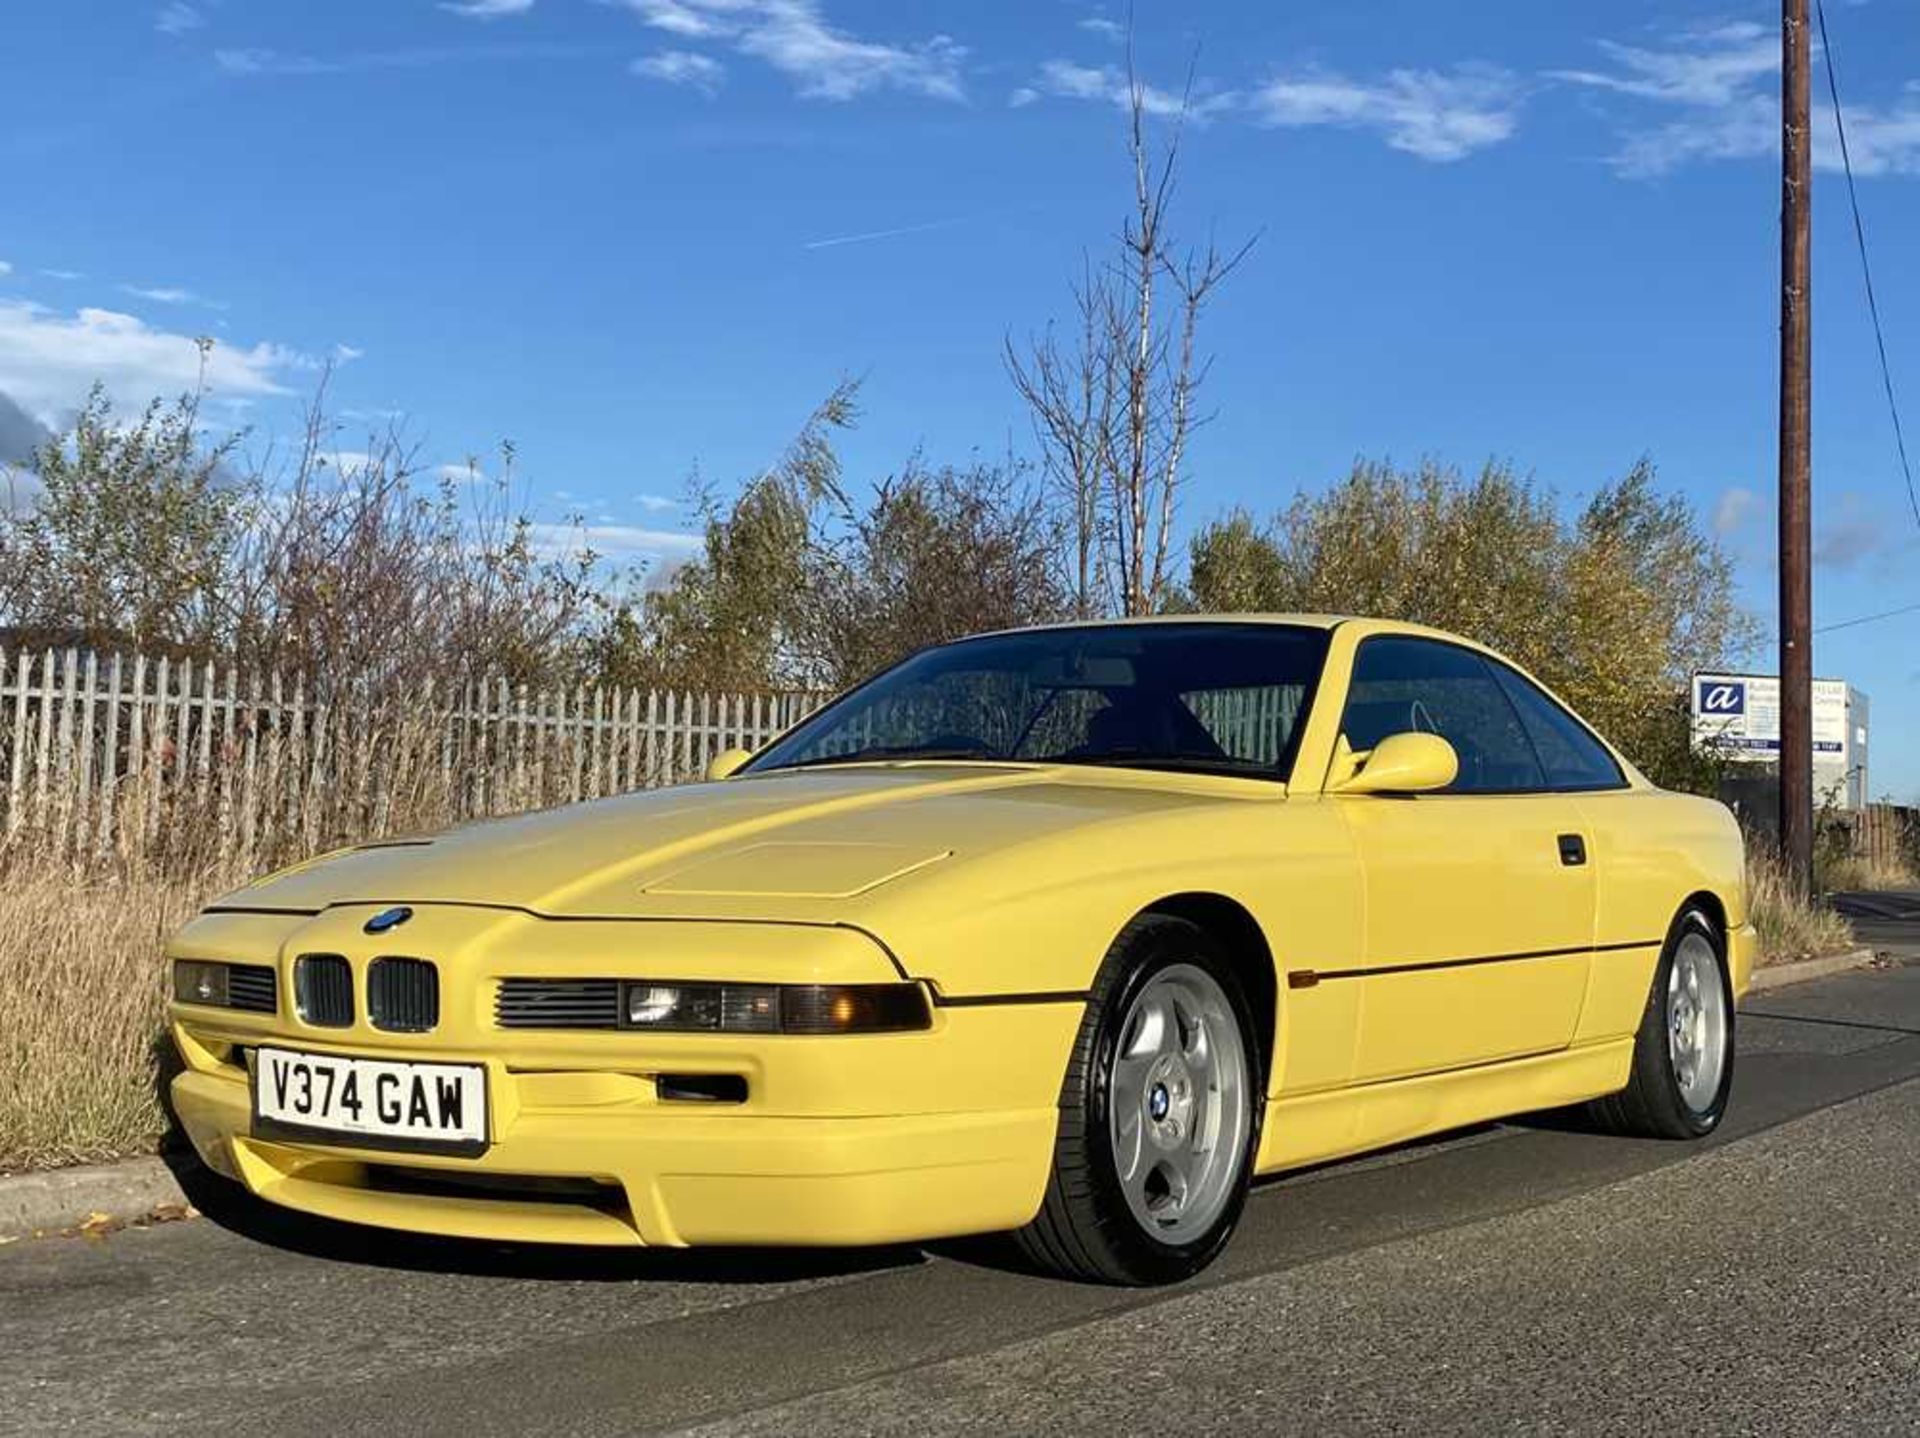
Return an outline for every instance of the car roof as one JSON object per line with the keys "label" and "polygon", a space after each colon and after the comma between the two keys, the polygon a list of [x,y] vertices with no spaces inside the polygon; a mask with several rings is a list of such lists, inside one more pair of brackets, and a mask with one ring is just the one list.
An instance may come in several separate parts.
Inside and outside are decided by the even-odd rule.
{"label": "car roof", "polygon": [[1402,633],[1432,637],[1484,650],[1485,646],[1461,635],[1415,622],[1355,615],[1315,613],[1267,612],[1203,613],[1167,613],[1143,616],[1076,620],[988,631],[992,634],[1012,634],[1066,630],[1129,627],[1137,625],[1187,624],[1307,627],[1328,630],[1347,625],[1361,626],[1366,633]]}

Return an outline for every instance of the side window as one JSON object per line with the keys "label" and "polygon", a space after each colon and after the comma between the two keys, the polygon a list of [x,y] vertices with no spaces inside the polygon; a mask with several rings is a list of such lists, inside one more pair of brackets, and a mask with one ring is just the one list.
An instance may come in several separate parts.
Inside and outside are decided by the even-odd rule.
{"label": "side window", "polygon": [[1505,665],[1492,664],[1493,669],[1536,750],[1552,787],[1563,790],[1591,790],[1622,787],[1625,782],[1624,774],[1610,754],[1578,720],[1534,684]]}
{"label": "side window", "polygon": [[1354,749],[1369,749],[1389,735],[1406,731],[1435,733],[1449,741],[1459,757],[1459,775],[1447,793],[1530,791],[1549,787],[1541,763],[1508,698],[1487,662],[1470,650],[1418,637],[1384,636],[1363,641],[1357,655],[1342,722],[1343,732]]}

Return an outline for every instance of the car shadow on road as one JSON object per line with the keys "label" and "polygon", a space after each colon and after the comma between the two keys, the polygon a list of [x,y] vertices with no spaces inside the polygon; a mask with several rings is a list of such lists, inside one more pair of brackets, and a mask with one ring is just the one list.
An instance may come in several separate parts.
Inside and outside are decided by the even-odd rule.
{"label": "car shadow on road", "polygon": [[928,1257],[918,1248],[904,1246],[858,1249],[746,1248],[652,1249],[494,1242],[400,1232],[327,1219],[274,1205],[204,1167],[190,1151],[175,1149],[163,1155],[189,1201],[208,1221],[239,1236],[291,1253],[327,1261],[424,1273],[574,1282],[666,1282],[684,1284],[767,1284],[852,1276],[924,1264]]}

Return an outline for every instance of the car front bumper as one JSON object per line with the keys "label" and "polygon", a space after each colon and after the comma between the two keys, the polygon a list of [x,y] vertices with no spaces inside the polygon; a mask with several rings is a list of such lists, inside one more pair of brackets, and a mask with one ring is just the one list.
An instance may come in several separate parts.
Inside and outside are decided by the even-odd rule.
{"label": "car front bumper", "polygon": [[1748,991],[1758,956],[1759,942],[1756,926],[1749,922],[1732,929],[1728,936],[1727,953],[1729,979],[1735,1001],[1739,1001]]}
{"label": "car front bumper", "polygon": [[[1083,1008],[1077,1001],[936,1006],[927,1031],[836,1035],[503,1030],[493,1018],[493,988],[502,974],[591,975],[644,944],[672,978],[861,982],[899,977],[872,941],[843,930],[779,931],[777,926],[545,924],[533,918],[423,908],[406,931],[415,951],[440,958],[445,979],[439,1027],[429,1035],[382,1032],[358,1017],[348,1029],[307,1025],[291,1000],[293,955],[306,950],[347,954],[360,984],[374,946],[360,933],[365,914],[353,909],[311,918],[238,914],[203,916],[170,945],[173,956],[274,965],[279,979],[277,1011],[257,1014],[176,1002],[170,1014],[184,1069],[171,1084],[175,1112],[204,1163],[266,1200],[321,1216],[422,1233],[508,1241],[671,1246],[726,1244],[851,1245],[923,1240],[1019,1227],[1038,1212],[1051,1162],[1061,1078]],[[475,1157],[289,1136],[255,1123],[247,1055],[258,1046],[403,1062],[482,1064],[487,1073],[487,1148]],[[682,1101],[662,1092],[659,1076],[732,1074],[745,1081],[743,1102]]]}
{"label": "car front bumper", "polygon": [[485,1155],[469,1160],[252,1137],[247,1083],[190,1071],[176,1078],[172,1095],[181,1120],[203,1162],[266,1200],[320,1216],[415,1232],[506,1241],[665,1246],[720,1244],[855,1245],[920,1240],[1019,1227],[1039,1209],[1057,1115],[1054,1107],[1006,1112],[807,1119],[724,1113],[651,1113],[523,1110],[502,1127]]}
{"label": "car front bumper", "polygon": [[[237,1063],[215,1060],[204,1031],[176,1024],[176,1040],[189,1064],[171,1086],[176,1113],[203,1162],[265,1200],[321,1216],[423,1233],[507,1241],[664,1246],[727,1244],[854,1245],[923,1240],[1019,1227],[1039,1209],[1058,1117],[1053,1102],[993,1110],[822,1116],[776,1115],[739,1105],[667,1103],[641,1075],[603,1070],[524,1072],[497,1058],[429,1051],[382,1057],[484,1062],[488,1070],[491,1140],[484,1154],[469,1158],[256,1136],[248,1078]],[[277,1040],[317,1053],[352,1053],[351,1046],[321,1046],[303,1038]],[[985,1045],[987,1025],[1008,1015],[974,1011]],[[858,1041],[824,1039],[816,1047]]]}

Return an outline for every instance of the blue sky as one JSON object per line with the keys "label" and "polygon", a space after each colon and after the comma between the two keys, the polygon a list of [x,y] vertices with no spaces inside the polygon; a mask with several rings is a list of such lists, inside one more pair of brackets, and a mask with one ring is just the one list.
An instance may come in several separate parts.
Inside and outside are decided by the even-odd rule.
{"label": "blue sky", "polygon": [[[179,389],[193,374],[192,335],[214,335],[214,414],[284,437],[320,361],[335,359],[334,404],[361,426],[398,411],[429,463],[456,463],[511,436],[547,518],[577,508],[614,553],[672,554],[689,470],[726,482],[765,463],[839,375],[864,374],[865,420],[844,448],[854,478],[880,477],[919,449],[936,462],[1029,448],[1027,427],[1000,367],[1000,343],[1059,314],[1079,255],[1112,234],[1124,196],[1118,8],[1085,0],[338,0],[322,5],[282,0],[69,1],[11,8],[0,106],[0,395],[56,424],[97,374],[125,404]],[[1196,102],[1180,205],[1190,235],[1262,236],[1211,315],[1213,423],[1194,446],[1188,525],[1239,502],[1263,511],[1343,473],[1355,456],[1514,461],[1573,501],[1646,453],[1739,556],[1744,592],[1770,621],[1774,457],[1777,8],[1766,4],[1337,3],[1138,3],[1141,74],[1171,92],[1194,61]],[[1816,125],[1816,624],[1920,602],[1920,532],[1896,464],[1829,122]],[[1920,14],[1894,0],[1833,0],[1830,13],[1895,374],[1920,429]],[[1874,702],[1874,790],[1920,800],[1920,614],[1822,635],[1815,668],[1865,688]]]}

